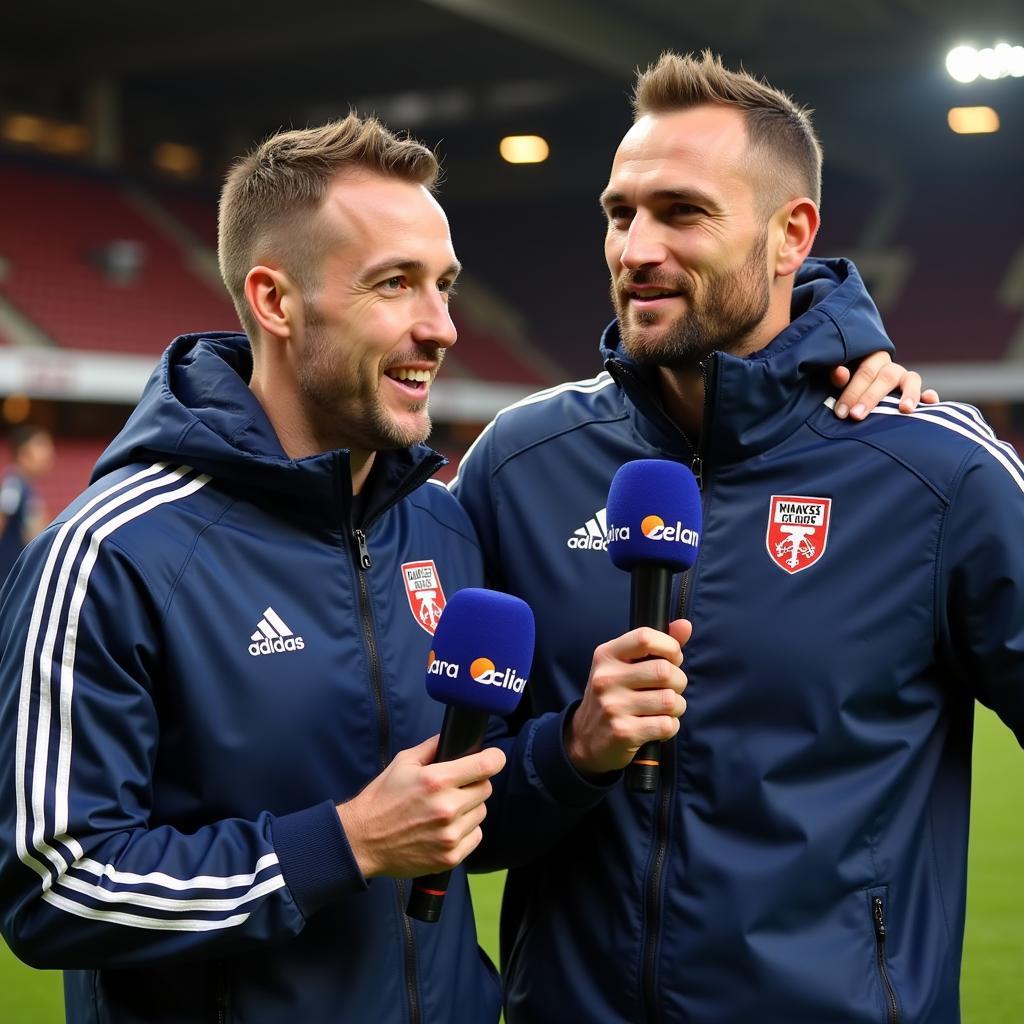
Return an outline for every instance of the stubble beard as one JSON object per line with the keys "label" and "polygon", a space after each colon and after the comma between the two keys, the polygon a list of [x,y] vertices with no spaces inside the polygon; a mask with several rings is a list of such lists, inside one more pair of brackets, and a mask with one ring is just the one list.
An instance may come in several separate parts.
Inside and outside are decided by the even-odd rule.
{"label": "stubble beard", "polygon": [[[316,311],[307,302],[305,323],[306,353],[296,375],[306,412],[319,436],[343,438],[345,442],[334,446],[374,451],[405,448],[425,441],[430,434],[432,425],[428,415],[418,429],[404,428],[388,413],[380,394],[381,381],[346,375],[328,332]],[[424,399],[409,406],[410,412],[417,413],[426,410],[428,402]],[[442,349],[433,357],[440,363],[444,353]]]}
{"label": "stubble beard", "polygon": [[[665,367],[674,370],[695,370],[715,351],[739,352],[767,314],[770,302],[770,289],[765,265],[767,226],[738,270],[731,272],[718,272],[708,275],[704,297],[697,303],[690,280],[683,278],[669,282],[641,270],[611,287],[623,347],[631,358],[642,365]],[[664,314],[653,311],[631,314],[627,301],[620,293],[631,284],[653,285],[680,292],[690,307],[673,321],[660,338],[651,338],[642,328],[655,325]]]}

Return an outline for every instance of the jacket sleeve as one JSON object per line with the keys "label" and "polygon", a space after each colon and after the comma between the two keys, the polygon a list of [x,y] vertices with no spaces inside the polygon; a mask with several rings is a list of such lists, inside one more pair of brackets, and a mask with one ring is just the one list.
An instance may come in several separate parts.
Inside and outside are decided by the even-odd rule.
{"label": "jacket sleeve", "polygon": [[[466,863],[471,871],[488,871],[524,865],[547,852],[620,780],[621,771],[592,780],[579,774],[567,756],[563,739],[566,718],[574,712],[578,701],[566,707],[549,708],[544,700],[546,667],[535,660],[520,707],[507,719],[493,717],[487,733],[487,744],[500,746],[507,756],[507,767],[492,780],[493,792],[487,804],[488,814],[483,827],[483,840]],[[500,487],[492,470],[497,419],[486,429],[464,458],[451,489],[471,518],[481,543],[488,586],[515,593],[504,567],[499,518]],[[581,692],[586,680],[580,680]]]}
{"label": "jacket sleeve", "polygon": [[211,821],[189,832],[151,821],[154,770],[159,744],[161,687],[174,685],[161,677],[161,609],[141,569],[112,542],[83,545],[76,559],[68,526],[53,525],[35,541],[0,595],[0,902],[4,936],[15,954],[36,968],[100,968],[134,966],[177,957],[207,959],[295,935],[313,911],[344,894],[365,888],[331,801],[286,815]]}
{"label": "jacket sleeve", "polygon": [[1024,747],[1024,465],[1009,445],[994,441],[984,450],[977,451],[967,462],[948,512],[943,533],[939,607],[944,620],[939,623],[940,635],[959,674],[976,698],[996,712],[1015,734]]}

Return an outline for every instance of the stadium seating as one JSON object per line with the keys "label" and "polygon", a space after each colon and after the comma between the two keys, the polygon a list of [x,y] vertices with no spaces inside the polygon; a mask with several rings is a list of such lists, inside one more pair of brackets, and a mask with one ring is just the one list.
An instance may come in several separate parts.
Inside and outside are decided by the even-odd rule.
{"label": "stadium seating", "polygon": [[[234,310],[227,298],[188,266],[186,252],[143,215],[130,200],[127,191],[110,179],[43,166],[11,165],[0,165],[0,251],[10,266],[0,292],[58,345],[77,349],[156,354],[175,336],[198,326],[227,329],[238,326]],[[142,260],[134,279],[119,283],[96,262],[105,246],[124,241],[137,243]]]}
{"label": "stadium seating", "polygon": [[[144,195],[158,206],[155,215],[146,216],[129,191],[112,179],[54,166],[11,165],[0,164],[0,252],[12,268],[0,287],[2,294],[58,345],[75,349],[156,354],[177,334],[196,329],[238,329],[234,310],[219,284],[206,281],[189,266],[189,243],[203,248],[208,259],[216,248],[216,207],[214,201],[195,193],[162,187],[149,188]],[[455,310],[461,343],[449,360],[447,375],[543,387],[553,382],[551,375],[541,371],[516,346],[487,331],[477,329]],[[137,243],[142,259],[137,274],[120,284],[98,264],[97,254],[106,246],[126,241]]]}
{"label": "stadium seating", "polygon": [[916,259],[897,306],[886,314],[886,323],[903,360],[938,362],[1000,360],[1006,357],[1011,340],[1024,315],[1024,308],[1010,308],[1000,300],[1000,292],[1016,251],[1024,242],[1024,209],[1020,201],[1020,181],[990,173],[981,198],[977,182],[967,195],[956,178],[943,177],[921,183],[897,233],[912,248]]}

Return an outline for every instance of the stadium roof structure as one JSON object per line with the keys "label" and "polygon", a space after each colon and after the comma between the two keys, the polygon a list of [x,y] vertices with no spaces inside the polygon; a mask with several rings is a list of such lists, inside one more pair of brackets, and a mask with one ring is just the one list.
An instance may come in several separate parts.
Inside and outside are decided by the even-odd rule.
{"label": "stadium roof structure", "polygon": [[[610,154],[629,115],[626,99],[634,69],[667,48],[686,51],[710,47],[788,90],[814,108],[830,161],[875,174],[968,158],[1024,164],[1024,78],[957,84],[944,72],[945,53],[959,43],[1024,42],[1024,6],[1017,0],[861,0],[857,4],[829,5],[810,0],[482,0],[378,0],[373,4],[295,0],[273,8],[240,0],[180,0],[169,6],[118,0],[85,5],[69,0],[52,0],[6,10],[0,42],[0,114],[23,110],[71,120],[103,116],[117,123],[117,145],[127,163],[143,164],[158,142],[170,140],[198,148],[213,181],[229,158],[278,127],[319,122],[354,107],[441,145],[449,168],[448,199],[596,191]],[[996,106],[1007,130],[968,147],[946,128],[946,110],[958,102]],[[500,136],[517,132],[544,134],[551,140],[553,159],[528,171],[502,164],[496,149]]]}

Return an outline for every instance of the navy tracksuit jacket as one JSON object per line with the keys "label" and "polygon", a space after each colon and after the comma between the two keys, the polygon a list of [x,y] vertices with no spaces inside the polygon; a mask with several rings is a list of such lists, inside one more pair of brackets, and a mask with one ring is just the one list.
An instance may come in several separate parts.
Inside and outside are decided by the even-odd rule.
{"label": "navy tracksuit jacket", "polygon": [[101,459],[93,485],[32,544],[0,596],[0,906],[4,936],[17,954],[35,966],[64,968],[68,1018],[75,1024],[181,1024],[187,1022],[458,1024],[496,1021],[501,997],[496,974],[479,956],[464,872],[456,871],[439,924],[423,925],[404,916],[407,884],[382,877],[365,882],[349,850],[333,804],[356,793],[399,752],[438,731],[442,708],[426,696],[424,676],[433,623],[446,595],[482,581],[479,551],[466,517],[443,487],[424,484],[443,459],[425,447],[377,455],[361,522],[352,523],[349,457],[343,450],[291,461],[247,385],[252,361],[244,335],[181,337],[169,348],[126,427]]}
{"label": "navy tracksuit jacket", "polygon": [[[512,761],[499,780],[478,865],[511,865],[503,913],[502,942],[508,1024],[673,1022],[679,1024],[947,1024],[959,1021],[958,990],[964,918],[973,703],[990,705],[1024,741],[1024,465],[971,407],[948,402],[904,416],[888,398],[862,423],[838,421],[829,407],[828,369],[889,345],[875,309],[851,263],[810,259],[797,277],[791,325],[764,349],[742,360],[717,352],[706,363],[706,416],[697,450],[660,410],[653,381],[621,351],[614,325],[603,340],[607,374],[533,396],[498,415],[465,460],[455,490],[480,535],[491,584],[527,599],[537,615],[539,645],[522,715],[510,724]],[[559,747],[564,708],[582,695],[595,646],[627,630],[629,579],[607,559],[604,511],[609,483],[619,464],[645,456],[678,459],[701,471],[704,526],[698,561],[675,591],[675,610],[694,621],[685,661],[688,706],[678,736],[666,745],[658,793],[630,793],[618,779],[579,779]]]}

